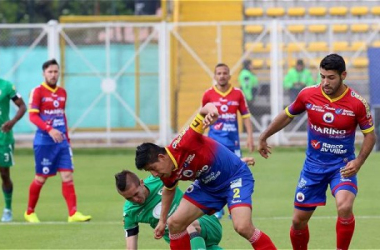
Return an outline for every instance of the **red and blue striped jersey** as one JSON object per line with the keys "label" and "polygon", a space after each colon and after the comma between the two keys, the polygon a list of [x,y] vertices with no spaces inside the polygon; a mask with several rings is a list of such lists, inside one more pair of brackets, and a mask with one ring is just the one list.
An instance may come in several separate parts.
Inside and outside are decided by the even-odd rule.
{"label": "red and blue striped jersey", "polygon": [[370,112],[370,108],[366,100],[353,90],[348,87],[342,95],[336,98],[332,99],[323,92],[321,85],[314,85],[316,86],[307,87],[302,90],[294,102],[288,106],[285,110],[289,117],[293,117],[306,111],[308,115],[308,145],[306,153],[307,157],[306,162],[316,165],[323,166],[330,166],[351,160],[355,158],[354,150],[355,134],[356,128],[358,124],[363,133],[368,133],[374,130],[373,120]]}
{"label": "red and blue striped jersey", "polygon": [[203,106],[210,102],[214,104],[218,109],[219,114],[219,118],[210,128],[208,135],[211,138],[217,141],[228,148],[232,148],[236,147],[240,149],[239,137],[238,120],[237,115],[239,111],[243,118],[250,117],[250,114],[246,100],[241,90],[237,88],[231,86],[229,90],[224,93],[218,90],[215,85],[204,93],[202,101],[202,106]]}

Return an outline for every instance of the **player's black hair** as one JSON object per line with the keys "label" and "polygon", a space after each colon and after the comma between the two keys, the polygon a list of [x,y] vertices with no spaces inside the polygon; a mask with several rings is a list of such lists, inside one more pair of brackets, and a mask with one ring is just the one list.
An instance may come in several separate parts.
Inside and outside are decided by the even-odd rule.
{"label": "player's black hair", "polygon": [[215,66],[214,71],[215,72],[217,71],[215,70],[219,67],[227,67],[229,72],[230,70],[227,64],[223,63],[219,63]]}
{"label": "player's black hair", "polygon": [[46,68],[47,69],[49,66],[53,65],[57,65],[59,68],[59,65],[57,61],[55,60],[57,59],[53,59],[49,60],[43,63],[42,68],[42,69],[44,72]]}
{"label": "player's black hair", "polygon": [[136,174],[128,170],[124,170],[116,174],[115,175],[115,181],[117,189],[122,192],[126,190],[133,184],[137,186],[140,184],[139,179]]}
{"label": "player's black hair", "polygon": [[136,167],[140,170],[144,170],[146,166],[147,165],[158,161],[158,155],[161,154],[166,154],[166,152],[165,148],[152,143],[142,143],[142,144],[138,146],[136,150],[135,163]]}
{"label": "player's black hair", "polygon": [[346,66],[343,57],[337,54],[330,54],[323,58],[323,59],[320,64],[320,68],[324,69],[325,70],[333,70],[338,72],[340,76],[345,70],[346,72]]}
{"label": "player's black hair", "polygon": [[249,59],[247,59],[243,61],[243,68],[249,70],[250,70],[249,67],[251,64],[251,60]]}

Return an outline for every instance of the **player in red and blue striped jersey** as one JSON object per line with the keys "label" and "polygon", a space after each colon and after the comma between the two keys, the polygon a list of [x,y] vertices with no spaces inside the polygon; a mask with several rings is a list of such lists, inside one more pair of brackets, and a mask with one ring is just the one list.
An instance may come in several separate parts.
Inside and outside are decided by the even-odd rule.
{"label": "player in red and blue striped jersey", "polygon": [[[235,153],[238,157],[242,157],[240,143],[238,121],[238,112],[240,113],[247,132],[247,146],[250,152],[252,152],[254,147],[253,140],[252,125],[250,119],[250,114],[246,100],[241,90],[232,86],[229,82],[231,77],[229,68],[225,63],[220,63],[215,66],[214,73],[214,79],[217,83],[205,92],[202,99],[202,106],[203,106],[210,102],[214,104],[218,109],[219,115],[218,119],[210,128],[208,136],[226,147],[231,151]],[[220,220],[224,214],[223,209],[215,213],[215,216]]]}
{"label": "player in red and blue striped jersey", "polygon": [[[186,229],[190,223],[205,214],[212,214],[227,204],[231,214],[234,227],[237,232],[251,243],[254,249],[276,249],[270,238],[253,225],[251,216],[252,210],[251,206],[254,181],[252,174],[246,163],[224,146],[202,134],[204,130],[218,119],[218,110],[214,104],[208,103],[202,108],[189,127],[182,131],[172,142],[168,147],[164,148],[151,143],[144,143],[136,148],[136,167],[152,173],[152,175],[160,177],[165,186],[162,196],[162,207],[160,220],[155,230],[156,238],[162,238],[165,227],[168,223],[171,249],[190,249],[190,239]],[[167,218],[177,185],[179,180],[195,181],[186,191],[178,208],[169,219]]]}
{"label": "player in red and blue striped jersey", "polygon": [[29,113],[30,121],[38,127],[33,144],[35,160],[35,177],[30,186],[29,193],[28,208],[24,215],[26,221],[34,223],[40,222],[34,210],[38,201],[40,192],[48,177],[54,176],[58,172],[60,172],[62,183],[62,193],[66,201],[69,213],[68,222],[74,222],[89,221],[92,216],[84,215],[77,211],[76,202],[76,195],[73,180],[73,172],[72,153],[69,140],[65,110],[67,95],[65,90],[57,85],[59,77],[59,66],[56,60],[52,59],[44,63],[42,67],[45,80],[41,85],[32,90],[30,98],[29,109]]}
{"label": "player in red and blue striped jersey", "polygon": [[[270,136],[284,128],[292,121],[293,117],[306,111],[308,115],[308,144],[306,152],[306,159],[296,188],[294,204],[293,222],[290,232],[291,241],[294,249],[306,249],[309,239],[308,222],[317,206],[323,206],[326,202],[326,190],[330,184],[331,194],[335,197],[338,216],[336,225],[337,243],[336,249],[348,249],[355,227],[355,219],[353,213],[353,206],[357,191],[357,174],[372,150],[376,140],[374,132],[374,127],[369,106],[365,99],[352,89],[343,83],[347,74],[344,59],[335,53],[325,57],[320,64],[320,75],[322,80],[319,85],[304,88],[299,94],[294,102],[278,115],[265,131],[261,134],[258,149],[261,155],[266,159],[271,151],[266,141]],[[364,136],[364,140],[360,152],[356,158],[354,153],[355,131],[358,124]]]}

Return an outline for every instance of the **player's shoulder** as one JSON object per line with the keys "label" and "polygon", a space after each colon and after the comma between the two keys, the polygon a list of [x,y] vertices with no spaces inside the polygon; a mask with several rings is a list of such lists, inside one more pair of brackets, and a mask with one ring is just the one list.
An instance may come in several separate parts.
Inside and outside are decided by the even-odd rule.
{"label": "player's shoulder", "polygon": [[143,181],[145,186],[150,187],[155,187],[157,186],[162,188],[163,186],[163,184],[159,177],[155,177],[151,175],[150,176],[144,179]]}
{"label": "player's shoulder", "polygon": [[214,93],[215,91],[212,85],[210,88],[209,86],[209,88],[205,90],[204,95],[211,94],[209,93]]}
{"label": "player's shoulder", "polygon": [[14,84],[7,80],[3,79],[0,78],[0,85],[3,90],[14,89]]}
{"label": "player's shoulder", "polygon": [[369,105],[365,98],[361,96],[358,92],[353,89],[349,87],[347,95],[348,95],[351,100],[349,101],[351,102],[359,105],[363,105],[367,108],[369,109]]}
{"label": "player's shoulder", "polygon": [[322,94],[320,87],[320,84],[318,84],[314,85],[308,86],[302,89],[299,94],[302,95],[306,95],[308,96],[318,94]]}

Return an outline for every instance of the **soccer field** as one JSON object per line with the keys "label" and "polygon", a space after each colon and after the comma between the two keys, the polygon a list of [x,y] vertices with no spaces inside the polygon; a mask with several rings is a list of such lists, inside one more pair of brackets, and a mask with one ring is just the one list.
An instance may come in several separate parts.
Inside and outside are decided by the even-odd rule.
{"label": "soccer field", "polygon": [[[36,211],[42,223],[38,224],[24,224],[23,214],[26,209],[29,185],[34,175],[33,153],[29,150],[16,150],[16,163],[11,172],[14,184],[14,199],[13,204],[14,222],[6,224],[0,222],[0,249],[125,249],[125,242],[122,221],[122,211],[124,200],[117,193],[114,186],[114,174],[125,168],[135,171],[142,178],[148,174],[137,170],[134,166],[134,151],[126,149],[101,149],[97,150],[83,149],[74,149],[74,157],[75,171],[74,177],[78,203],[78,210],[93,217],[92,221],[87,223],[68,224],[66,205],[61,193],[61,184],[59,176],[49,179],[43,188]],[[290,249],[289,231],[293,206],[293,194],[304,157],[304,151],[300,149],[283,149],[277,148],[268,160],[263,159],[255,152],[256,164],[252,169],[256,180],[253,198],[253,223],[268,234],[279,249]],[[380,186],[378,178],[380,174],[380,153],[373,153],[369,158],[359,174],[359,193],[355,203],[356,229],[351,245],[351,249],[380,249],[380,239],[378,235],[380,220]],[[310,221],[310,249],[335,249],[335,231],[336,213],[334,201],[329,193],[326,207],[319,207]],[[231,221],[225,216],[221,221],[223,226],[223,239],[220,245],[226,249],[251,249],[250,244],[234,232]],[[154,240],[152,228],[140,224],[139,245],[141,249],[168,249],[168,245],[162,240]],[[191,183],[183,181],[180,186],[183,190]],[[4,203],[1,196],[0,203],[2,209]]]}

